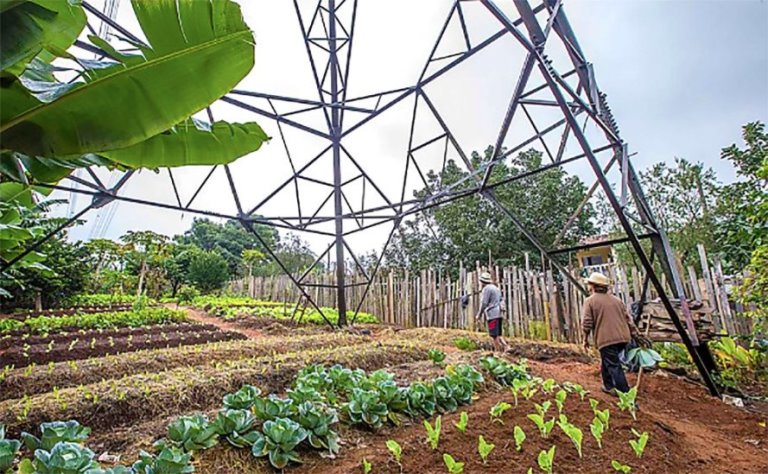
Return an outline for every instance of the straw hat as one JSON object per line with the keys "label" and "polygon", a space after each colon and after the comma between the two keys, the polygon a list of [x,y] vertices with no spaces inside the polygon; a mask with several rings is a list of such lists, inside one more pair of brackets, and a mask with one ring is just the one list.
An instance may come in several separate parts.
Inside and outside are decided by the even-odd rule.
{"label": "straw hat", "polygon": [[599,286],[607,287],[610,286],[610,279],[601,273],[597,272],[593,272],[587,279],[587,283]]}
{"label": "straw hat", "polygon": [[480,282],[485,283],[492,283],[492,279],[490,273],[488,272],[483,272],[480,276],[479,278]]}

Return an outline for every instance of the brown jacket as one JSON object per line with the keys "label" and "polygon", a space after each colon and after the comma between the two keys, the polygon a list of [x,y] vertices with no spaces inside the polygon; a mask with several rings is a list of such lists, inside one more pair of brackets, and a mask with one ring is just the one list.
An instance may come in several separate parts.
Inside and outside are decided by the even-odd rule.
{"label": "brown jacket", "polygon": [[595,343],[598,349],[614,344],[627,343],[631,340],[631,336],[637,334],[637,329],[630,317],[626,307],[623,302],[614,296],[606,293],[594,293],[585,300],[582,310],[582,322],[584,333],[587,334],[593,331]]}

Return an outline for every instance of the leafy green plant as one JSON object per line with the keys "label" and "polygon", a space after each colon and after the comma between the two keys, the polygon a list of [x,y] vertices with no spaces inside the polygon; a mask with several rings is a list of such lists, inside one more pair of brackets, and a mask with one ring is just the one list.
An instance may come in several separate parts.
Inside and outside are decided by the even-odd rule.
{"label": "leafy green plant", "polygon": [[490,410],[490,415],[492,422],[498,422],[503,425],[503,421],[501,418],[504,412],[508,410],[513,406],[508,403],[503,401],[495,404]]}
{"label": "leafy green plant", "polygon": [[561,418],[558,422],[558,425],[561,429],[569,438],[577,449],[578,454],[581,459],[582,453],[583,433],[581,429],[569,422],[565,416],[561,414]]}
{"label": "leafy green plant", "polygon": [[516,425],[514,428],[514,433],[515,447],[518,452],[522,450],[522,445],[526,438],[526,434],[521,427]]}
{"label": "leafy green plant", "polygon": [[645,450],[649,437],[648,432],[638,433],[633,427],[632,432],[638,439],[634,440],[629,440],[629,443],[638,458],[641,458]]}
{"label": "leafy green plant", "polygon": [[437,410],[443,413],[454,411],[458,408],[458,402],[454,395],[454,383],[447,377],[438,377],[433,380],[432,387]]}
{"label": "leafy green plant", "polygon": [[636,420],[637,405],[636,403],[637,391],[637,387],[633,387],[627,392],[617,392],[619,398],[618,405],[621,410],[624,411],[628,410],[632,416],[633,420]]}
{"label": "leafy green plant", "polygon": [[459,422],[455,423],[454,422],[454,426],[462,433],[465,433],[467,428],[469,415],[468,417],[467,412],[463,411],[460,413],[460,417]]}
{"label": "leafy green plant", "polygon": [[543,391],[543,392],[548,394],[552,393],[557,386],[557,384],[555,380],[550,378],[545,380],[541,383],[541,387]]}
{"label": "leafy green plant", "polygon": [[307,401],[299,405],[296,416],[296,420],[308,433],[308,441],[313,448],[320,449],[327,449],[330,453],[335,454],[339,452],[339,437],[337,433],[331,429],[331,426],[338,423],[338,416],[335,410],[324,405]]}
{"label": "leafy green plant", "polygon": [[258,437],[255,441],[252,448],[252,452],[254,456],[259,457],[267,456],[271,465],[278,469],[282,469],[290,462],[301,462],[295,448],[308,436],[308,432],[296,422],[286,418],[276,418],[278,419],[265,421],[262,427],[263,435]]}
{"label": "leafy green plant", "polygon": [[536,424],[537,427],[542,437],[547,439],[555,424],[555,417],[548,421],[544,421],[543,416],[538,414],[528,414],[527,417]]}
{"label": "leafy green plant", "polygon": [[155,444],[161,449],[167,446],[181,448],[188,452],[192,452],[211,448],[218,443],[218,438],[217,425],[211,424],[205,415],[201,414],[197,414],[189,416],[182,416],[169,423],[167,436]]}
{"label": "leafy green plant", "polygon": [[401,464],[402,448],[400,444],[394,440],[386,440],[386,446],[389,451],[392,455],[395,462],[399,465]]}
{"label": "leafy green plant", "polygon": [[449,453],[443,453],[443,460],[449,474],[463,474],[464,462],[457,462]]}
{"label": "leafy green plant", "polygon": [[373,429],[379,429],[388,418],[388,413],[387,405],[381,402],[379,392],[371,390],[364,390],[357,388],[352,391],[349,401],[344,404],[343,408],[351,423],[354,424],[363,424],[368,426]]}
{"label": "leafy green plant", "polygon": [[495,448],[495,444],[489,443],[487,442],[481,434],[478,439],[478,452],[483,462],[483,464],[487,464],[487,459],[489,455]]}
{"label": "leafy green plant", "polygon": [[450,379],[460,381],[466,381],[471,382],[473,389],[484,382],[484,378],[481,373],[472,366],[467,364],[450,365],[445,369]]}
{"label": "leafy green plant", "polygon": [[545,416],[548,411],[551,407],[551,401],[547,400],[540,404],[535,404],[535,409],[537,413],[543,417],[544,416]]}
{"label": "leafy green plant", "polygon": [[557,447],[553,445],[549,450],[542,450],[539,454],[537,459],[539,467],[541,470],[549,474],[552,474],[554,463],[554,459],[556,448]]}
{"label": "leafy green plant", "polygon": [[132,467],[136,474],[188,474],[194,472],[194,467],[191,463],[192,453],[186,453],[178,448],[166,447],[155,456],[144,451],[140,452],[138,461],[134,463]]}
{"label": "leafy green plant", "polygon": [[603,425],[605,430],[607,431],[609,427],[610,413],[609,409],[600,410],[597,408],[599,403],[596,399],[590,399],[590,404],[592,409],[595,416]]}
{"label": "leafy green plant", "polygon": [[579,396],[581,401],[584,401],[584,399],[589,392],[584,389],[582,385],[566,381],[562,385],[565,390],[569,393],[575,393]]}
{"label": "leafy green plant", "polygon": [[564,389],[560,389],[555,395],[555,396],[554,400],[558,410],[558,413],[562,413],[565,401],[567,397],[568,391],[567,393]]}
{"label": "leafy green plant", "polygon": [[42,423],[40,426],[41,435],[40,439],[28,433],[22,431],[21,438],[28,450],[32,452],[39,449],[46,451],[51,451],[55,445],[61,442],[68,442],[77,444],[81,444],[87,439],[92,429],[83,426],[74,420],[64,422],[58,421]]}
{"label": "leafy green plant", "polygon": [[477,344],[471,339],[467,337],[464,336],[454,339],[454,346],[459,349],[465,351],[473,351],[477,349]]}
{"label": "leafy green plant", "polygon": [[612,460],[611,465],[614,470],[614,471],[624,473],[626,474],[631,472],[631,467],[620,462],[616,460]]}
{"label": "leafy green plant", "polygon": [[294,405],[292,399],[284,399],[279,397],[274,394],[270,394],[267,398],[258,397],[253,400],[253,411],[258,418],[264,421],[273,420],[279,418],[289,418],[294,412]]}
{"label": "leafy green plant", "polygon": [[55,444],[49,451],[44,449],[37,449],[34,453],[34,460],[26,459],[21,462],[19,466],[19,472],[23,474],[57,474],[61,473],[74,474],[88,474],[99,467],[98,463],[94,459],[94,452],[76,443],[62,441]]}
{"label": "leafy green plant", "polygon": [[251,385],[243,385],[240,389],[233,393],[225,395],[223,398],[223,405],[227,408],[231,409],[246,410],[251,409],[261,394],[261,390]]}
{"label": "leafy green plant", "polygon": [[529,381],[524,379],[516,379],[512,381],[511,390],[513,394],[514,398],[514,405],[518,407],[518,397],[522,390],[529,385]]}
{"label": "leafy green plant", "polygon": [[0,473],[4,473],[12,467],[15,458],[21,446],[21,442],[17,440],[5,439],[5,426],[0,423]]}
{"label": "leafy green plant", "polygon": [[437,349],[430,349],[428,352],[428,356],[431,361],[436,365],[443,365],[446,355],[444,351]]}
{"label": "leafy green plant", "polygon": [[421,382],[415,382],[411,384],[406,393],[407,406],[405,412],[412,417],[421,416],[431,417],[435,412],[436,408],[436,403],[433,391],[432,386]]}
{"label": "leafy green plant", "polygon": [[437,449],[441,432],[442,422],[441,415],[436,417],[434,427],[426,420],[423,421],[423,424],[426,430],[427,434],[427,438],[433,450]]}
{"label": "leafy green plant", "polygon": [[252,445],[260,435],[256,429],[256,418],[249,410],[243,409],[223,409],[218,412],[217,418],[214,423],[216,431],[219,435],[223,437],[233,446],[240,448],[244,448]]}
{"label": "leafy green plant", "polygon": [[372,465],[367,459],[363,458],[361,462],[362,470],[363,470],[363,474],[369,474],[372,470]]}
{"label": "leafy green plant", "polygon": [[519,379],[528,379],[527,366],[525,360],[521,360],[518,364],[513,365],[502,359],[494,357],[483,357],[480,361],[481,366],[486,370],[492,374],[495,380],[504,386],[511,386],[514,380]]}
{"label": "leafy green plant", "polygon": [[605,426],[598,417],[594,417],[590,426],[590,430],[600,449],[602,449],[602,438],[605,431]]}

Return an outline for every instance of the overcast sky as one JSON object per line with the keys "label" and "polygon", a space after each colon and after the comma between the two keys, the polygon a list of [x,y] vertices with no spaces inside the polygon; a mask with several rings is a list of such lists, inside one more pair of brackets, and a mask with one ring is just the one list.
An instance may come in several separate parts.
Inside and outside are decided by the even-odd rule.
{"label": "overcast sky", "polygon": [[[563,5],[587,58],[594,64],[597,82],[607,97],[625,140],[636,155],[633,159],[639,169],[680,156],[715,168],[722,182],[734,180],[733,170],[719,158],[720,149],[740,140],[740,126],[752,120],[768,121],[768,3],[760,0],[566,0]],[[360,0],[349,88],[350,97],[414,84],[452,2],[447,0]],[[509,37],[488,48],[427,90],[466,151],[480,149],[493,142],[523,59],[522,51]],[[256,66],[239,88],[311,99],[317,99],[292,1],[240,0],[246,19],[256,35]],[[391,198],[400,192],[413,100],[404,102],[349,137],[345,145]],[[259,122],[275,139],[258,152],[237,162],[232,168],[245,208],[255,205],[291,172],[275,123],[223,104],[214,104],[216,119]],[[81,240],[96,234],[116,238],[128,230],[150,229],[171,235],[185,231],[193,216],[120,203],[108,228],[100,233],[93,226],[96,215],[70,235]],[[125,191],[128,195],[174,203],[168,176],[144,172],[131,179]],[[197,207],[232,214],[235,210],[223,173],[214,175],[196,202]],[[499,29],[499,25],[477,2],[466,2],[467,19],[473,44]],[[326,144],[288,127],[286,131],[292,156],[298,164],[305,163]],[[259,211],[265,215],[297,215],[293,188],[288,188]],[[189,198],[208,170],[199,168],[178,171],[178,182],[182,201]],[[303,211],[319,205],[327,192],[320,185],[302,187]],[[355,250],[366,251],[380,244],[386,233],[382,230],[350,240]],[[122,1],[117,20],[134,32],[138,30],[127,0]],[[440,48],[446,53],[460,51],[461,35],[450,30]],[[330,179],[330,157],[317,163],[315,178]],[[425,119],[418,134],[424,139],[434,136],[434,124]],[[514,124],[506,145],[512,145],[526,134]],[[425,150],[425,163],[435,165],[441,154]],[[585,162],[567,169],[587,179]],[[560,66],[564,55],[554,47],[547,51]],[[324,250],[322,239],[309,239],[316,252]],[[497,3],[510,13],[511,0],[501,0]],[[349,188],[350,200],[357,200],[360,190]],[[345,162],[345,176],[351,177],[351,163]],[[307,123],[320,126],[322,121],[307,117]],[[82,207],[87,201],[81,196],[74,207]],[[375,204],[370,188],[367,205]],[[348,116],[350,125],[360,117]],[[321,215],[333,210],[328,204]]]}

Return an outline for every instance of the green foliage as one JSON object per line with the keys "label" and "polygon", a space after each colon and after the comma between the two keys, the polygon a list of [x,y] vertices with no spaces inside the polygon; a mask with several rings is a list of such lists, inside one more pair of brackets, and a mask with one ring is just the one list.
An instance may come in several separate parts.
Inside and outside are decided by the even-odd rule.
{"label": "green foliage", "polygon": [[568,421],[564,415],[560,415],[560,420],[558,421],[558,425],[561,429],[569,438],[572,442],[576,448],[580,458],[582,457],[582,452],[583,434],[582,430]]}
{"label": "green foliage", "polygon": [[263,421],[273,420],[281,418],[289,418],[295,411],[293,400],[281,398],[274,394],[271,394],[265,398],[258,397],[253,400],[253,411],[258,418]]}
{"label": "green foliage", "polygon": [[453,342],[455,347],[461,350],[466,351],[473,351],[477,349],[477,344],[471,339],[465,336],[455,338]]}
{"label": "green foliage", "polygon": [[0,473],[4,473],[12,467],[15,458],[21,446],[21,442],[17,440],[6,439],[5,434],[5,426],[0,423]]}
{"label": "green foliage", "polygon": [[478,439],[478,452],[483,462],[483,464],[487,464],[487,459],[489,455],[495,448],[495,444],[487,443],[483,436],[481,434]]}
{"label": "green foliage", "polygon": [[402,448],[399,443],[394,440],[386,440],[386,446],[392,455],[396,463],[400,465],[402,453]]}
{"label": "green foliage", "polygon": [[58,331],[69,328],[86,329],[105,329],[125,327],[139,327],[149,325],[176,322],[185,322],[187,317],[185,312],[172,310],[164,308],[153,308],[140,311],[130,311],[107,313],[78,314],[67,316],[42,316],[24,319],[21,326],[15,325],[8,330],[16,329],[31,333],[42,334]]}
{"label": "green foliage", "polygon": [[160,451],[157,456],[141,451],[139,456],[139,460],[132,466],[136,474],[188,474],[194,472],[194,467],[191,463],[192,454],[184,452],[178,448],[166,447]]}
{"label": "green foliage", "polygon": [[199,290],[192,286],[186,285],[182,285],[179,289],[177,295],[178,303],[182,305],[191,303],[201,294]]}
{"label": "green foliage", "polygon": [[118,293],[100,294],[92,294],[88,293],[75,295],[67,299],[64,306],[68,307],[89,306],[106,306],[128,304],[132,304],[136,302],[139,297],[133,294],[122,294]]}
{"label": "green foliage", "polygon": [[58,421],[43,423],[40,425],[41,437],[39,438],[25,432],[22,433],[21,437],[27,449],[32,452],[39,449],[46,451],[51,451],[55,445],[61,442],[65,442],[81,444],[86,440],[91,431],[90,428],[82,426],[74,420],[64,422]]}
{"label": "green foliage", "polygon": [[430,349],[428,352],[428,356],[431,361],[436,365],[442,365],[446,357],[446,353],[441,350],[437,349]]}
{"label": "green foliage", "polygon": [[279,418],[264,422],[262,430],[264,435],[259,437],[255,440],[252,449],[253,456],[259,457],[268,456],[271,465],[278,469],[282,469],[290,462],[301,462],[295,448],[308,436],[308,432],[296,422],[286,418]]}
{"label": "green foliage", "polygon": [[629,411],[632,416],[633,420],[636,420],[637,405],[636,403],[637,391],[637,387],[633,387],[627,392],[617,392],[619,397],[618,406],[622,411]]}
{"label": "green foliage", "polygon": [[638,458],[641,458],[645,450],[649,437],[648,432],[638,433],[633,427],[632,432],[637,438],[636,440],[629,440],[629,443]]}
{"label": "green foliage", "polygon": [[19,466],[19,472],[23,474],[57,474],[61,473],[76,474],[89,474],[92,469],[96,469],[100,466],[94,459],[95,455],[93,451],[76,443],[63,441],[54,445],[50,451],[39,449],[34,452],[34,460],[25,459]]}
{"label": "green foliage", "polygon": [[460,417],[459,422],[455,423],[454,422],[454,426],[462,433],[465,433],[468,425],[468,420],[469,416],[468,416],[467,412],[463,411],[460,413]]}
{"label": "green foliage", "polygon": [[443,453],[443,460],[449,474],[463,474],[464,462],[457,462],[449,453]]}
{"label": "green foliage", "polygon": [[223,398],[223,404],[226,408],[233,409],[250,410],[261,395],[261,390],[251,385],[245,384],[239,390],[233,393],[225,395]]}
{"label": "green foliage", "polygon": [[614,470],[614,471],[624,473],[626,474],[631,472],[631,467],[627,465],[625,465],[620,462],[616,460],[612,460],[611,465]]}
{"label": "green foliage", "polygon": [[516,425],[513,432],[514,433],[515,447],[518,452],[522,450],[522,445],[526,438],[526,434],[521,427]]}
{"label": "green foliage", "polygon": [[218,425],[210,423],[206,416],[202,414],[197,414],[189,416],[183,416],[175,419],[168,426],[167,436],[155,444],[161,449],[167,447],[174,447],[181,448],[188,452],[192,452],[211,448],[218,443]]}
{"label": "green foliage", "polygon": [[406,413],[413,417],[418,416],[423,416],[430,417],[436,412],[436,402],[431,384],[426,384],[422,382],[413,382],[409,388],[406,396],[407,404]]}
{"label": "green foliage", "polygon": [[596,418],[603,424],[606,431],[607,431],[609,427],[610,413],[608,408],[601,410],[598,409],[598,401],[594,399],[590,399],[590,405]]}
{"label": "green foliage", "polygon": [[567,397],[567,393],[565,390],[561,389],[556,394],[554,400],[558,410],[558,413],[562,413],[564,406],[565,401]]}
{"label": "green foliage", "polygon": [[479,360],[481,365],[485,370],[491,373],[496,381],[505,386],[511,386],[515,380],[520,379],[527,380],[529,377],[525,360],[521,360],[518,364],[513,365],[502,359],[494,357],[485,357]]}
{"label": "green foliage", "polygon": [[382,427],[388,416],[389,412],[386,404],[381,401],[380,392],[373,390],[363,390],[355,387],[352,392],[348,402],[343,405],[344,410],[352,424],[362,424],[376,430]]}
{"label": "green foliage", "polygon": [[193,257],[190,263],[188,277],[191,283],[203,293],[213,292],[222,288],[229,278],[229,274],[226,260],[220,254],[213,252],[200,252]]}
{"label": "green foliage", "polygon": [[557,447],[553,445],[549,450],[542,450],[539,454],[537,458],[538,464],[540,469],[548,474],[552,474],[554,463],[554,459],[556,448]]}
{"label": "green foliage", "polygon": [[555,417],[548,421],[545,421],[544,417],[539,414],[528,414],[527,417],[532,421],[533,421],[539,430],[541,437],[546,439],[549,435],[553,428],[555,424]]}
{"label": "green foliage", "polygon": [[504,412],[510,409],[512,406],[511,404],[502,401],[495,404],[489,411],[492,422],[498,422],[503,425],[503,421],[501,418]]}
{"label": "green foliage", "polygon": [[602,449],[602,438],[604,433],[607,427],[602,423],[598,417],[594,417],[590,426],[590,430],[600,449]]}
{"label": "green foliage", "polygon": [[259,434],[256,430],[256,417],[247,409],[223,409],[218,412],[217,418],[214,423],[215,429],[217,434],[222,437],[234,447],[241,448],[252,446],[254,442],[258,439]]}
{"label": "green foliage", "polygon": [[575,393],[579,396],[581,401],[584,401],[585,397],[589,392],[583,388],[584,387],[579,384],[568,382],[564,382],[562,385],[565,390],[569,393]]}
{"label": "green foliage", "polygon": [[371,463],[364,458],[363,457],[361,464],[362,464],[363,474],[368,474],[372,471],[372,467]]}
{"label": "green foliage", "polygon": [[430,424],[428,420],[424,420],[423,422],[427,435],[427,439],[430,445],[433,450],[437,449],[441,432],[442,424],[442,419],[440,415],[436,417],[434,427]]}
{"label": "green foliage", "polygon": [[308,433],[307,438],[311,446],[316,449],[324,449],[333,455],[339,452],[339,437],[337,433],[331,429],[332,425],[338,423],[337,411],[322,404],[305,401],[297,406],[296,420]]}

